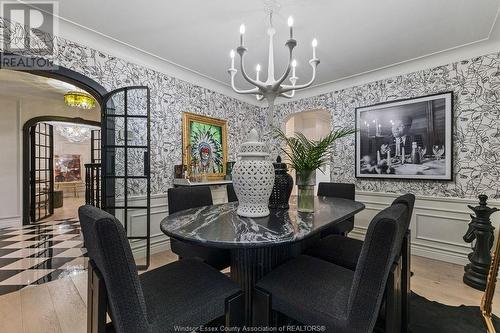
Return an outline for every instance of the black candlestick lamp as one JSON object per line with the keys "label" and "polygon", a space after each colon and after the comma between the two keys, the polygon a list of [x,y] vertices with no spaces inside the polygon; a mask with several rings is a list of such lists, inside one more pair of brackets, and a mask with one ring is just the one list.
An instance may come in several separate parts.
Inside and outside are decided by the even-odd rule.
{"label": "black candlestick lamp", "polygon": [[475,216],[471,214],[472,220],[469,224],[469,228],[463,238],[465,242],[470,243],[476,239],[476,242],[473,248],[473,252],[468,255],[470,263],[465,266],[465,272],[463,278],[464,283],[476,289],[485,291],[491,259],[491,250],[494,238],[494,228],[491,223],[490,215],[497,211],[497,208],[492,208],[487,206],[487,196],[483,194],[478,196],[479,200],[479,205],[474,207],[470,205],[467,206],[474,211]]}
{"label": "black candlestick lamp", "polygon": [[287,173],[288,169],[286,163],[282,163],[281,157],[279,155],[273,164],[275,171],[275,179],[273,189],[269,201],[269,208],[274,209],[289,209],[289,200],[293,187],[293,178]]}

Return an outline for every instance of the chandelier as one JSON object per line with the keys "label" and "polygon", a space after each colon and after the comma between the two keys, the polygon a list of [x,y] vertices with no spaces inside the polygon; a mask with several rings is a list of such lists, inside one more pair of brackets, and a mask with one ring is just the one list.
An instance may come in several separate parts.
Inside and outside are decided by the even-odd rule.
{"label": "chandelier", "polygon": [[[273,25],[273,7],[266,8],[269,14],[269,25],[267,32],[269,39],[269,44],[267,74],[266,82],[260,79],[261,65],[257,64],[255,79],[252,78],[246,73],[244,60],[247,49],[244,45],[245,24],[240,26],[240,44],[236,50],[240,57],[240,66],[242,77],[254,87],[247,90],[241,90],[235,87],[235,78],[237,71],[235,67],[235,50],[230,50],[231,66],[228,70],[231,78],[231,87],[236,93],[243,94],[254,94],[259,101],[265,98],[268,102],[269,107],[268,114],[269,119],[268,124],[272,126],[274,106],[274,102],[277,97],[292,98],[297,90],[304,89],[312,85],[315,79],[317,65],[321,62],[316,56],[317,39],[312,39],[312,58],[308,61],[312,69],[312,78],[306,83],[297,85],[298,78],[296,74],[297,61],[293,57],[293,50],[296,46],[297,42],[293,37],[293,26],[294,22],[291,16],[288,19],[289,33],[289,38],[285,44],[289,51],[288,65],[284,73],[276,79],[275,74],[273,43],[274,36],[276,31]],[[291,77],[288,79],[291,84],[282,84],[288,77],[291,71]]]}
{"label": "chandelier", "polygon": [[89,94],[85,92],[79,91],[68,91],[64,96],[64,98],[65,104],[71,107],[75,107],[83,109],[92,109],[95,107],[95,103],[96,103],[93,97]]}
{"label": "chandelier", "polygon": [[91,136],[91,128],[86,126],[78,125],[60,124],[56,124],[58,125],[53,125],[58,133],[70,142],[75,143],[81,143],[89,140]]}

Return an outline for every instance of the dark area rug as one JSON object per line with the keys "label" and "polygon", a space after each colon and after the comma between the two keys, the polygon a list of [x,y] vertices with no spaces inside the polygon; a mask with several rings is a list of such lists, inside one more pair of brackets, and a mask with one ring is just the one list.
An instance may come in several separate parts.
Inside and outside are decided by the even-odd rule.
{"label": "dark area rug", "polygon": [[[412,333],[485,333],[486,329],[478,306],[450,306],[429,300],[414,293],[413,292],[410,301],[410,329]],[[500,332],[500,322],[498,317],[494,316],[493,320],[496,330]]]}

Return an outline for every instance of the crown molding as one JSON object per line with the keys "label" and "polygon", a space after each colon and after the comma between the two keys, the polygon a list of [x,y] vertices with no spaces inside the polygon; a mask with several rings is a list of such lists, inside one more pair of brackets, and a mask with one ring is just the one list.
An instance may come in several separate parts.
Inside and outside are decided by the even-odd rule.
{"label": "crown molding", "polygon": [[284,104],[298,100],[336,91],[377,81],[422,70],[445,65],[455,62],[487,54],[500,52],[500,41],[487,40],[484,40],[442,51],[390,65],[369,71],[342,78],[325,83],[313,86],[302,91],[297,91],[295,96],[290,100],[278,100],[276,104]]}
{"label": "crown molding", "polygon": [[[59,36],[72,41],[80,41],[85,45],[100,51],[146,67],[185,81],[214,91],[258,107],[268,107],[267,101],[258,101],[251,95],[243,95],[235,93],[231,88],[228,83],[220,81],[203,74],[111,37],[66,19],[59,17]],[[304,90],[297,91],[295,96],[291,99],[277,99],[276,104],[284,104],[297,100],[335,91],[425,69],[431,68],[474,57],[500,51],[500,26],[497,22],[500,8],[488,36],[484,39],[400,62],[357,74],[316,85]]]}
{"label": "crown molding", "polygon": [[256,106],[262,106],[261,102],[256,100],[254,96],[237,94],[231,88],[228,83],[222,82],[158,56],[129,44],[123,42],[63,18],[59,18],[59,36],[70,41],[76,42],[99,51],[154,70],[190,83],[222,94]]}

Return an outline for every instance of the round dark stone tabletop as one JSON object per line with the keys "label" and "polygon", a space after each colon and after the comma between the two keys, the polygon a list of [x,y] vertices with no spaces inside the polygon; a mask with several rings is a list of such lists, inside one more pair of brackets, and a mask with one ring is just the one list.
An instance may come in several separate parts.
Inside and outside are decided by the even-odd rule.
{"label": "round dark stone tabletop", "polygon": [[286,210],[272,210],[269,216],[261,218],[248,218],[237,215],[236,211],[238,204],[237,202],[195,208],[177,212],[163,219],[160,226],[162,231],[167,235],[174,238],[206,246],[221,248],[234,248],[265,247],[295,242],[304,239],[317,233],[331,225],[349,218],[364,209],[364,204],[352,200],[329,197],[315,197],[314,213],[297,212],[296,197],[292,197],[290,201],[290,208]]}

